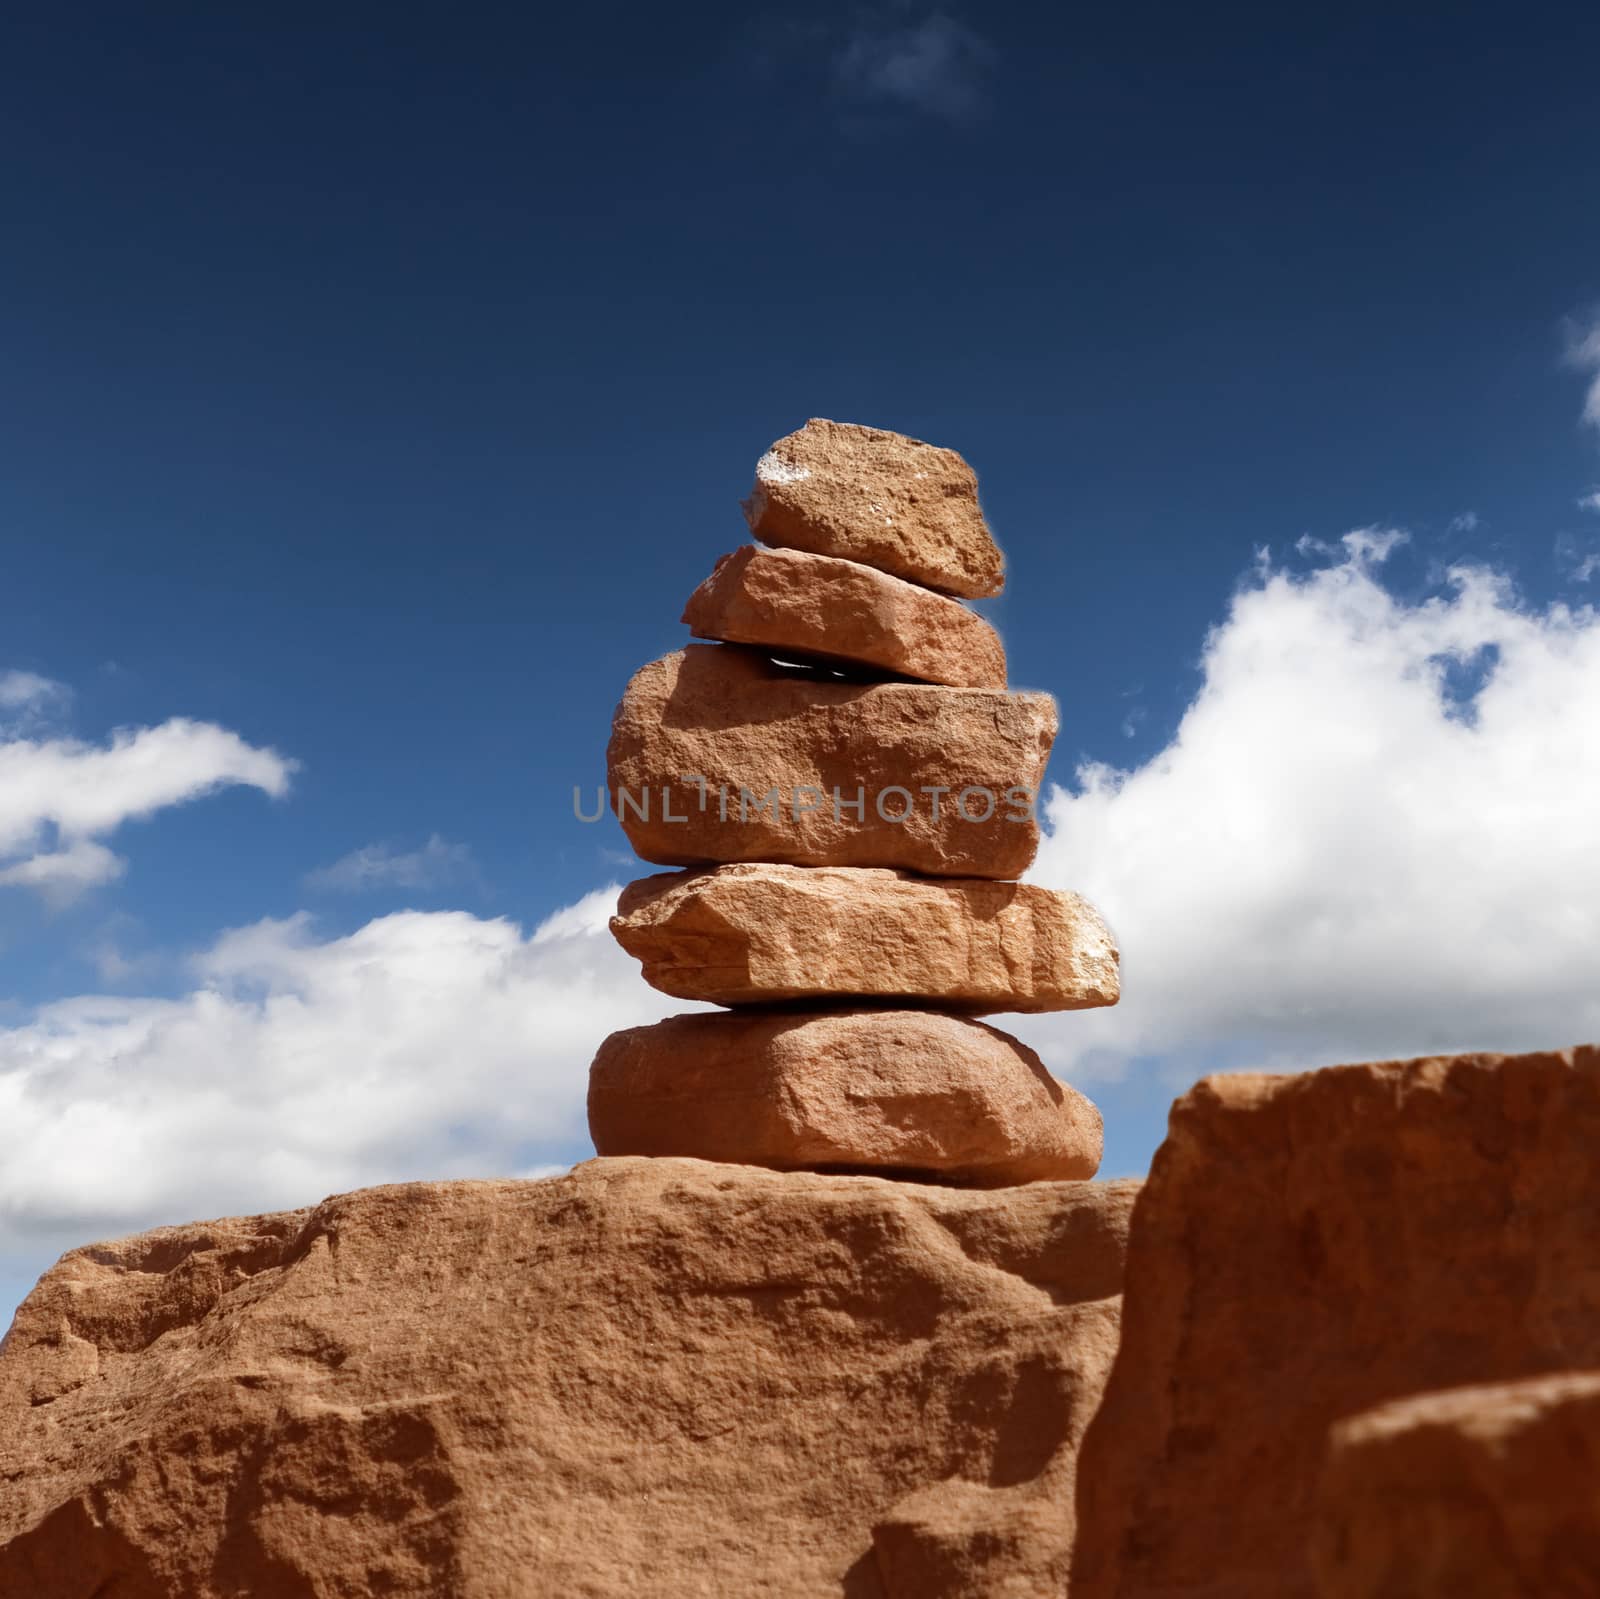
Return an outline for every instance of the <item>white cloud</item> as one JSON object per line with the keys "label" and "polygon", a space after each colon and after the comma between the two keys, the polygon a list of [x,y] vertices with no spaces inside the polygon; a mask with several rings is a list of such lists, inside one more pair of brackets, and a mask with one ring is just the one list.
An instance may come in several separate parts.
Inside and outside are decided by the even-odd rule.
{"label": "white cloud", "polygon": [[17,737],[41,727],[69,703],[71,696],[67,686],[33,672],[13,669],[0,672],[0,740]]}
{"label": "white cloud", "polygon": [[22,1024],[0,1031],[0,1251],[107,1236],[164,1221],[306,1204],[330,1192],[391,1180],[549,1171],[587,1152],[583,1107],[590,1059],[605,1033],[687,1008],[648,988],[604,927],[618,890],[613,884],[554,916],[529,935],[505,919],[484,920],[462,912],[396,914],[372,921],[348,937],[319,940],[305,914],[231,931],[197,960],[194,990],[172,1000],[91,996],[48,1005]]}
{"label": "white cloud", "polygon": [[438,887],[476,874],[470,849],[464,845],[450,843],[435,833],[419,849],[398,854],[387,844],[372,844],[351,852],[331,865],[306,874],[305,883],[313,889],[360,893],[388,887],[415,889]]}
{"label": "white cloud", "polygon": [[1467,510],[1453,517],[1449,524],[1449,530],[1456,532],[1469,532],[1474,531],[1480,526],[1480,518],[1475,511]]}
{"label": "white cloud", "polygon": [[68,903],[88,889],[114,880],[124,873],[125,863],[106,847],[91,840],[79,838],[62,848],[30,856],[12,865],[0,867],[0,886],[30,887],[56,903]]}
{"label": "white cloud", "polygon": [[[211,724],[175,719],[154,727],[118,731],[100,746],[65,737],[27,738],[14,728],[0,728],[0,886],[29,886],[57,898],[66,898],[119,875],[124,865],[100,840],[127,822],[236,784],[256,787],[275,797],[285,792],[295,764],[270,749],[251,746],[232,732]],[[14,707],[36,706],[55,695],[59,688],[29,674],[8,673],[1,681]]]}
{"label": "white cloud", "polygon": [[982,109],[997,55],[992,46],[969,26],[939,11],[912,21],[890,20],[883,13],[863,17],[834,61],[836,83],[854,98],[906,107],[950,121],[966,121]]}
{"label": "white cloud", "polygon": [[1586,395],[1583,413],[1584,421],[1600,429],[1600,313],[1585,321],[1576,319],[1568,323],[1566,353],[1569,364],[1590,375],[1591,381]]}
{"label": "white cloud", "polygon": [[126,986],[138,981],[151,981],[158,977],[167,960],[159,949],[129,949],[118,935],[126,933],[137,939],[143,937],[143,928],[137,919],[124,915],[110,917],[103,925],[97,935],[80,950],[81,956],[92,965],[102,983]]}
{"label": "white cloud", "polygon": [[1596,489],[1580,497],[1577,502],[1578,508],[1592,512],[1600,513],[1600,489]]}
{"label": "white cloud", "polygon": [[0,709],[24,708],[65,693],[64,686],[31,672],[16,670],[0,671]]}
{"label": "white cloud", "polygon": [[1114,1010],[1018,1022],[1063,1073],[1084,1078],[1154,1061],[1177,1082],[1218,1066],[1291,1068],[1433,1050],[1557,1045],[1600,1036],[1600,831],[1594,823],[1600,772],[1600,623],[1593,608],[1526,608],[1505,579],[1479,567],[1456,568],[1446,593],[1414,605],[1393,597],[1380,580],[1392,537],[1365,531],[1348,536],[1334,565],[1300,576],[1265,565],[1205,643],[1202,688],[1168,747],[1135,771],[1080,767],[1075,790],[1054,790],[1045,805],[1051,828],[1033,877],[1085,892],[1112,920],[1125,955],[1125,1000]]}
{"label": "white cloud", "polygon": [[1600,548],[1569,533],[1563,532],[1557,536],[1555,549],[1558,567],[1572,582],[1587,583],[1600,571]]}

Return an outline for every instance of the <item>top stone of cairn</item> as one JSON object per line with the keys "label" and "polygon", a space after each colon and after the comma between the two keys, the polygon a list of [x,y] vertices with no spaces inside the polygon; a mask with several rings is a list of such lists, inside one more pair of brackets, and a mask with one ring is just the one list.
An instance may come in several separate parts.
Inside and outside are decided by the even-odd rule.
{"label": "top stone of cairn", "polygon": [[997,595],[1004,586],[1004,562],[979,508],[976,475],[959,454],[888,431],[814,418],[799,430],[777,441],[758,463],[754,490],[743,506],[751,530],[762,543],[857,561],[938,591],[971,598]]}

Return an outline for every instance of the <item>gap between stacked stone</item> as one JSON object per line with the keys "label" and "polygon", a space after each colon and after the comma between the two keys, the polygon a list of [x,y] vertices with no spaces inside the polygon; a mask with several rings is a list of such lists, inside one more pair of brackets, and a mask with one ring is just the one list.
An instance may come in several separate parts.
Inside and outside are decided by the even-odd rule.
{"label": "gap between stacked stone", "polygon": [[855,1172],[981,1187],[1094,1176],[1102,1153],[1102,1118],[1088,1098],[1052,1077],[1034,1052],[976,1015],[1080,1009],[1118,1002],[1119,953],[1101,916],[1080,896],[1017,881],[1038,851],[1036,801],[1058,720],[1051,696],[1007,690],[1005,650],[994,627],[962,601],[1000,593],[1005,564],[980,511],[975,473],[957,453],[878,429],[814,419],[763,455],[744,513],[757,542],[721,558],[683,612],[696,643],[638,671],[617,710],[607,756],[611,805],[640,858],[677,869],[626,887],[610,929],[661,992],[727,1007],[611,1034],[591,1066],[588,1123],[600,1155],[684,1156],[785,1169]]}

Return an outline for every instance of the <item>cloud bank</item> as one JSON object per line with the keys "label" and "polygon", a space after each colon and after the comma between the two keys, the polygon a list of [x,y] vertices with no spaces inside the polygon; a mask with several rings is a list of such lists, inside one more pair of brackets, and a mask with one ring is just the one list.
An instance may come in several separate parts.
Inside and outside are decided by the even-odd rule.
{"label": "cloud bank", "polygon": [[618,890],[611,884],[526,934],[512,922],[456,912],[394,914],[374,920],[346,938],[318,939],[305,915],[231,931],[197,959],[194,990],[174,1000],[85,997],[45,1006],[25,1024],[0,1031],[0,1254],[44,1241],[59,1247],[164,1221],[308,1204],[331,1192],[388,1180],[525,1172],[576,1158],[587,1149],[583,1107],[589,1058],[604,1033],[684,1008],[650,990],[604,929]]}
{"label": "cloud bank", "polygon": [[1600,774],[1600,621],[1591,607],[1528,609],[1507,579],[1479,566],[1456,567],[1443,594],[1412,604],[1395,597],[1380,580],[1396,534],[1352,533],[1323,568],[1298,574],[1266,564],[1204,644],[1202,687],[1167,748],[1134,771],[1089,764],[1046,799],[1050,833],[1031,876],[1085,892],[1112,920],[1124,952],[1125,996],[1117,1010],[1020,1023],[1064,1074],[1086,1080],[1152,1062],[1176,1082],[1217,1067],[1291,1068],[1433,1050],[1536,1047],[1600,1037],[1600,830],[1593,819]]}

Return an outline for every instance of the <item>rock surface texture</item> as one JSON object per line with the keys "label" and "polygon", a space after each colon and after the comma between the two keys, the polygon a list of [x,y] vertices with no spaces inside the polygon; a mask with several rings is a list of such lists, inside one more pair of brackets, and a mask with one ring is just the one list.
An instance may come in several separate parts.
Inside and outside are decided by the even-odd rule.
{"label": "rock surface texture", "polygon": [[686,1015],[612,1034],[601,1047],[590,1074],[589,1126],[600,1155],[691,1155],[708,1160],[745,1161],[781,1169],[863,1169],[889,1175],[933,1177],[982,1186],[1092,1177],[1099,1166],[1102,1141],[1101,1115],[1083,1095],[1051,1078],[1035,1053],[1012,1037],[975,1021],[913,1010],[794,1013],[760,1010],[734,1014]]}
{"label": "rock surface texture", "polygon": [[[474,1599],[650,1594],[928,1598],[883,1574],[873,1528],[885,1527],[891,1574],[935,1558],[972,1572],[991,1594],[1057,1592],[1067,1570],[1072,1457],[1114,1349],[1123,1241],[1135,1184],[1046,1183],[994,1194],[674,1160],[598,1160],[544,1182],[421,1184],[354,1192],[305,1211],[175,1228],[70,1253],[39,1283],[0,1350],[0,1596],[6,1599],[234,1599],[241,1595]],[[1035,1501],[1060,1509],[1025,1550],[1004,1534]],[[896,1517],[897,1503],[942,1490],[960,1513]]]}
{"label": "rock surface texture", "polygon": [[626,950],[641,961],[647,982],[676,997],[733,1005],[842,997],[921,1000],[963,1012],[1072,1010],[1115,1004],[1119,990],[1118,952],[1104,923],[1082,897],[1029,884],[928,878],[879,869],[819,868],[748,864],[641,878],[623,889],[611,930]]}
{"label": "rock surface texture", "polygon": [[718,561],[715,570],[691,595],[682,617],[696,638],[757,645],[786,658],[874,669],[956,688],[1005,688],[1005,648],[994,628],[962,603],[856,562],[789,549],[760,549],[750,543]]}
{"label": "rock surface texture", "polygon": [[763,647],[785,657],[862,667],[948,686],[1005,689],[1006,659],[1001,639],[990,624],[960,602],[853,561],[789,550],[746,546],[720,560],[710,577],[691,595],[682,618],[696,637]]}
{"label": "rock surface texture", "polygon": [[1376,1408],[1334,1426],[1319,1495],[1312,1559],[1324,1599],[1381,1599],[1400,1594],[1422,1599],[1508,1599],[1512,1596],[1559,1596],[1564,1599],[1600,1594],[1600,1372],[1586,1372],[1428,1394]]}
{"label": "rock surface texture", "polygon": [[776,442],[757,464],[754,489],[744,508],[751,531],[763,543],[858,561],[935,590],[973,598],[997,595],[1004,586],[1004,561],[982,517],[974,472],[957,453],[876,428],[816,419]]}
{"label": "rock surface texture", "polygon": [[[1225,1076],[1204,1081],[1177,1103],[1135,1218],[1127,1273],[1123,1339],[1102,1407],[1083,1446],[1078,1477],[1079,1540],[1072,1599],[1152,1599],[1183,1595],[1255,1599],[1307,1599],[1317,1592],[1309,1559],[1317,1483],[1329,1428],[1355,1413],[1420,1391],[1600,1366],[1600,1270],[1596,1270],[1600,1182],[1600,1049],[1511,1056],[1472,1055],[1332,1069],[1295,1077]],[[1434,1590],[1403,1585],[1335,1592],[1420,1596]],[[1511,1586],[1500,1595],[1565,1591]]]}
{"label": "rock surface texture", "polygon": [[947,876],[1016,877],[1032,862],[1039,838],[1032,805],[1058,725],[1050,696],[900,683],[863,684],[782,668],[753,651],[728,645],[693,645],[637,672],[616,713],[607,757],[612,803],[632,846],[642,858],[666,866],[745,861],[888,866]]}

